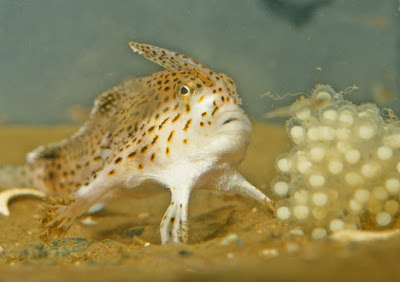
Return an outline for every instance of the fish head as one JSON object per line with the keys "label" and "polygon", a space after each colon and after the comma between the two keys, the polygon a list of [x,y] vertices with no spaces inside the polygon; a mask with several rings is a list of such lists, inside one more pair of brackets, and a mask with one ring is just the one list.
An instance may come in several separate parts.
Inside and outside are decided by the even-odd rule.
{"label": "fish head", "polygon": [[[174,113],[168,112],[169,126],[174,127],[175,141],[181,139],[188,143],[190,150],[199,155],[217,157],[226,162],[237,164],[243,159],[250,141],[250,136],[252,127],[247,115],[241,107],[241,100],[236,92],[236,86],[232,79],[225,74],[214,72],[207,67],[184,55],[154,46],[131,42],[130,46],[135,51],[166,68],[167,70],[154,74],[152,78],[146,81],[153,88],[153,92],[162,91],[163,97],[159,99],[166,101],[159,106],[158,113],[163,108],[176,111]],[[166,131],[172,131],[167,124]]]}

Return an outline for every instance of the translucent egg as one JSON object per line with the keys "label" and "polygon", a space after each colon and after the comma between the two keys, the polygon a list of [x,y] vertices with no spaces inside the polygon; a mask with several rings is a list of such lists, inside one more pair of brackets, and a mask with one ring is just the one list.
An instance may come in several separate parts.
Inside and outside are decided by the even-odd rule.
{"label": "translucent egg", "polygon": [[376,199],[380,200],[384,200],[388,197],[388,193],[386,189],[384,187],[380,186],[377,186],[373,188],[372,192],[372,196]]}
{"label": "translucent egg", "polygon": [[313,194],[312,199],[313,203],[318,206],[323,206],[327,204],[328,202],[328,195],[325,193],[321,192],[317,192]]}
{"label": "translucent egg", "polygon": [[296,191],[293,195],[294,200],[295,198],[296,203],[303,204],[307,203],[308,199],[308,191],[304,190],[300,190]]}
{"label": "translucent egg", "polygon": [[307,132],[307,136],[310,140],[317,141],[315,140],[320,140],[323,138],[321,137],[322,135],[319,129],[320,128],[314,127],[312,128],[309,128]]}
{"label": "translucent egg", "polygon": [[329,110],[325,110],[322,115],[325,120],[334,121],[336,121],[338,116],[338,112],[336,110],[332,109],[327,109]]}
{"label": "translucent egg", "polygon": [[364,177],[368,178],[372,178],[378,175],[380,171],[380,165],[377,163],[373,162],[369,162],[362,165],[361,169],[361,173]]}
{"label": "translucent egg", "polygon": [[277,162],[277,166],[280,171],[284,173],[288,173],[291,170],[292,166],[291,160],[290,160],[286,157],[281,157]]}
{"label": "translucent egg", "polygon": [[340,231],[340,230],[344,229],[345,225],[343,220],[339,219],[334,219],[330,221],[329,227],[332,232]]}
{"label": "translucent egg", "polygon": [[349,126],[350,125],[352,125],[354,121],[353,113],[351,111],[345,110],[340,113],[338,120],[342,123]]}
{"label": "translucent egg", "polygon": [[319,129],[321,133],[321,140],[328,141],[335,139],[336,135],[335,134],[335,129],[331,127],[327,126],[321,126]]}
{"label": "translucent egg", "polygon": [[325,229],[321,227],[318,227],[313,229],[311,235],[314,240],[317,240],[325,238],[327,236],[327,232],[326,229]]}
{"label": "translucent egg", "polygon": [[328,162],[328,170],[330,173],[335,175],[341,173],[343,169],[343,163],[341,161],[333,160]]}
{"label": "translucent egg", "polygon": [[[367,204],[369,212],[373,214],[375,214],[379,213],[382,209],[382,203],[379,199],[375,198],[371,198],[368,202]],[[374,196],[373,194],[372,197]]]}
{"label": "translucent egg", "polygon": [[277,209],[277,217],[282,220],[287,220],[291,217],[291,213],[289,208],[286,206],[282,206]]}
{"label": "translucent egg", "polygon": [[324,147],[320,146],[315,146],[317,147],[314,147],[309,151],[310,155],[310,157],[313,161],[318,162],[325,158],[326,150]]}
{"label": "translucent egg", "polygon": [[393,135],[386,136],[384,137],[383,141],[385,145],[390,147],[393,148],[400,148],[400,134],[391,134]]}
{"label": "translucent egg", "polygon": [[391,194],[397,194],[400,190],[400,180],[396,178],[390,178],[385,181],[385,187],[387,191]]}
{"label": "translucent egg", "polygon": [[286,182],[282,181],[278,181],[273,184],[273,188],[275,193],[280,196],[287,196],[287,194],[289,190],[289,184]]}
{"label": "translucent egg", "polygon": [[351,149],[345,152],[345,158],[348,163],[353,164],[357,163],[360,159],[361,155],[359,151],[355,149]]}
{"label": "translucent egg", "polygon": [[349,172],[345,174],[345,179],[346,183],[352,186],[354,186],[359,185],[363,183],[363,179],[358,173],[354,172]]}
{"label": "translucent egg", "polygon": [[348,128],[344,127],[340,127],[335,130],[336,137],[340,140],[346,140],[350,138],[352,134],[351,130]]}
{"label": "translucent egg", "polygon": [[354,194],[354,198],[361,203],[365,203],[369,200],[370,196],[370,191],[369,191],[366,189],[357,189]]}
{"label": "translucent egg", "polygon": [[323,186],[325,183],[325,177],[321,175],[317,174],[312,174],[311,176],[310,174],[309,181],[310,185],[315,188]]}
{"label": "translucent egg", "polygon": [[391,199],[393,200],[389,200],[384,203],[384,210],[389,213],[393,215],[397,213],[399,210],[399,202],[395,200]]}
{"label": "translucent egg", "polygon": [[374,127],[370,124],[363,124],[365,125],[361,125],[358,129],[358,134],[360,138],[365,139],[371,139],[376,133],[376,131]]}
{"label": "translucent egg", "polygon": [[295,116],[300,120],[306,120],[310,118],[311,116],[311,110],[309,108],[305,108],[295,113]]}
{"label": "translucent egg", "polygon": [[293,212],[294,215],[297,219],[302,220],[306,219],[309,215],[310,211],[308,207],[304,205],[298,205],[294,207]]}
{"label": "translucent egg", "polygon": [[386,226],[390,224],[392,220],[392,216],[389,213],[385,212],[381,212],[377,214],[375,219],[378,225],[382,226],[382,227]]}
{"label": "translucent egg", "polygon": [[300,157],[302,158],[298,158],[297,163],[297,169],[301,174],[305,174],[309,171],[312,166],[312,163],[305,157]]}
{"label": "translucent egg", "polygon": [[314,207],[312,210],[312,215],[315,219],[320,220],[322,220],[326,218],[327,216],[328,211],[327,208],[319,207]]}
{"label": "translucent egg", "polygon": [[372,104],[365,104],[363,105],[358,107],[358,115],[360,118],[369,119],[379,119],[380,110],[379,109],[376,105]]}
{"label": "translucent egg", "polygon": [[359,202],[358,201],[353,199],[349,201],[349,208],[352,212],[356,213],[360,213],[363,209],[363,205]]}
{"label": "translucent egg", "polygon": [[393,151],[390,147],[384,146],[382,146],[377,149],[377,155],[379,159],[385,161],[390,159],[393,155]]}
{"label": "translucent egg", "polygon": [[320,127],[316,127],[310,128],[307,132],[307,136],[310,140],[315,141],[321,140],[325,141],[329,141],[334,139],[336,135],[335,134],[335,129],[331,127],[327,126],[318,126]]}
{"label": "translucent egg", "polygon": [[299,236],[303,237],[304,235],[304,231],[298,227],[294,227],[296,228],[291,229],[289,233],[292,235]]}
{"label": "translucent egg", "polygon": [[319,91],[315,94],[315,98],[319,100],[330,100],[332,98],[330,93],[326,91]]}
{"label": "translucent egg", "polygon": [[332,99],[337,97],[337,95],[330,85],[317,85],[317,87],[313,90],[312,94],[312,98],[317,99],[315,100],[329,101]]}
{"label": "translucent egg", "polygon": [[305,138],[305,130],[303,127],[299,126],[294,126],[290,128],[290,135],[294,143],[299,144],[303,142]]}

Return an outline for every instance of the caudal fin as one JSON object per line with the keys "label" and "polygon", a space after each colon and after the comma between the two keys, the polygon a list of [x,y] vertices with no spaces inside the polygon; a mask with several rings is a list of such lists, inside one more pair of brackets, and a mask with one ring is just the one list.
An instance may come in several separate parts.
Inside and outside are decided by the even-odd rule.
{"label": "caudal fin", "polygon": [[4,189],[20,187],[29,187],[30,183],[27,170],[26,167],[22,166],[0,165],[0,189]]}

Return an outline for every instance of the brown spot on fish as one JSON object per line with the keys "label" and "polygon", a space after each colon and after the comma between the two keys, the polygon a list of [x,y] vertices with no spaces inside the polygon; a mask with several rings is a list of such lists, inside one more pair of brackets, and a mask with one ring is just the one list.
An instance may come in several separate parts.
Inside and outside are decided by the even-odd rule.
{"label": "brown spot on fish", "polygon": [[172,131],[171,132],[168,138],[168,142],[170,142],[174,134],[174,130]]}
{"label": "brown spot on fish", "polygon": [[179,119],[181,115],[179,112],[174,118],[172,121],[172,123],[173,123]]}
{"label": "brown spot on fish", "polygon": [[212,116],[214,116],[214,114],[218,111],[219,107],[217,107],[219,106],[215,107],[212,113]]}
{"label": "brown spot on fish", "polygon": [[167,122],[170,117],[166,118],[159,126],[159,129],[161,129],[165,123],[166,122]]}
{"label": "brown spot on fish", "polygon": [[185,125],[184,129],[182,130],[186,131],[187,131],[187,130],[189,127],[192,121],[192,119],[189,119]]}
{"label": "brown spot on fish", "polygon": [[151,143],[151,145],[154,145],[159,137],[157,134],[153,139]]}

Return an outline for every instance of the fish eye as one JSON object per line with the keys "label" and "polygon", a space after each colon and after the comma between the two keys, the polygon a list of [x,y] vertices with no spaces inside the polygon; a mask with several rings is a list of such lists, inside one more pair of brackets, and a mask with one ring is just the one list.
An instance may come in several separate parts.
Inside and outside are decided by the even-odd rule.
{"label": "fish eye", "polygon": [[179,92],[179,94],[185,96],[189,94],[190,92],[190,88],[188,86],[184,85],[185,86],[181,86]]}

